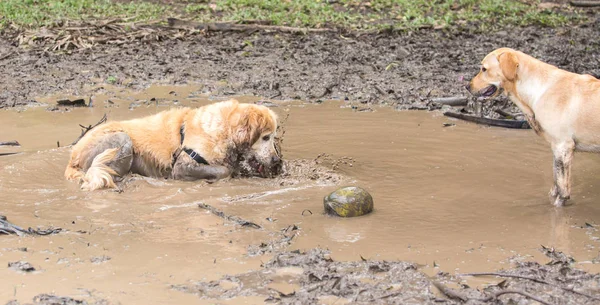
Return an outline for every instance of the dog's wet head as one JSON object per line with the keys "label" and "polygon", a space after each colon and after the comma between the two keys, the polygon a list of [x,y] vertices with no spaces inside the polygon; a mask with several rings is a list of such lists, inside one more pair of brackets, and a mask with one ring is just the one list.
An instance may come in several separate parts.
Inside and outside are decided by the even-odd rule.
{"label": "dog's wet head", "polygon": [[239,120],[233,120],[234,124],[232,128],[234,142],[232,146],[229,154],[236,172],[243,176],[273,177],[281,173],[283,161],[276,141],[277,121],[277,115],[267,107],[258,105],[246,104],[239,115]]}
{"label": "dog's wet head", "polygon": [[508,87],[513,86],[517,78],[518,59],[513,49],[501,48],[492,52],[485,57],[481,63],[480,71],[470,82],[466,88],[470,93],[479,98],[486,99],[496,97]]}

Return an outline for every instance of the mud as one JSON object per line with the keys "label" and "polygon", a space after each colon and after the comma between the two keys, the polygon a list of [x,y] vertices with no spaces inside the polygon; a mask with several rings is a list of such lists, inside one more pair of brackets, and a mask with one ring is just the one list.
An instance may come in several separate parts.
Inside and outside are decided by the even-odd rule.
{"label": "mud", "polygon": [[[110,304],[262,303],[271,296],[273,302],[300,302],[317,299],[322,303],[351,302],[358,296],[357,302],[430,302],[446,298],[432,286],[430,277],[472,298],[483,299],[493,295],[483,289],[503,281],[492,277],[459,277],[463,273],[518,269],[523,262],[548,263],[547,253],[555,254],[553,266],[528,265],[544,276],[559,266],[583,270],[593,281],[598,270],[600,195],[594,178],[599,170],[598,155],[581,154],[574,165],[573,206],[555,210],[544,197],[552,180],[552,157],[546,143],[531,131],[487,128],[446,118],[437,113],[394,111],[391,107],[370,105],[367,112],[351,101],[314,103],[269,101],[284,122],[283,153],[285,160],[282,176],[272,179],[231,179],[207,184],[129,176],[122,186],[123,192],[83,192],[62,177],[70,149],[59,143],[70,143],[80,135],[80,127],[96,123],[106,114],[110,121],[138,117],[178,106],[200,106],[215,101],[198,86],[152,86],[143,92],[129,91],[109,86],[94,98],[95,107],[62,108],[58,111],[46,111],[44,107],[0,111],[0,139],[17,139],[22,146],[0,148],[18,154],[0,157],[0,210],[12,223],[45,228],[63,228],[58,234],[37,237],[4,235],[0,256],[7,262],[26,261],[37,269],[32,273],[20,273],[6,267],[0,269],[0,275],[9,285],[0,286],[0,299],[27,303],[43,292],[94,304],[98,299]],[[324,215],[322,198],[340,186],[357,185],[372,193],[375,210],[367,216],[345,219]],[[291,262],[300,254],[283,252],[318,248],[330,250],[324,258],[298,268],[289,263],[279,266],[275,257]],[[225,213],[256,224],[261,228],[242,226],[198,207],[205,203]],[[280,292],[267,291],[260,283],[269,279],[256,276],[280,268],[293,284],[278,278],[267,286]],[[568,282],[588,293],[598,293],[586,280]],[[389,290],[373,281],[374,275],[399,284]],[[43,103],[75,98],[66,94],[38,98]],[[539,296],[547,286],[517,286]],[[394,272],[367,271],[372,264]],[[244,102],[260,102],[258,97],[237,97]],[[309,271],[315,271],[320,281],[310,282]],[[500,300],[519,299],[521,295],[502,295]],[[565,261],[555,248],[573,258]],[[343,279],[325,278],[325,271]],[[309,290],[321,284],[329,285],[321,290]],[[326,254],[316,249],[311,258]],[[220,289],[232,290],[219,297]],[[140,101],[140,107],[129,107],[132,103]],[[256,280],[245,285],[246,277]],[[540,252],[540,243],[548,249]]]}
{"label": "mud", "polygon": [[328,250],[314,249],[307,252],[298,251],[279,253],[259,270],[237,275],[227,276],[215,281],[176,285],[172,289],[194,294],[206,299],[229,299],[241,296],[247,297],[251,296],[264,298],[264,303],[293,304],[490,304],[529,304],[535,298],[550,304],[597,304],[600,300],[599,275],[592,275],[565,265],[546,266],[531,262],[519,263],[509,270],[486,275],[492,277],[496,276],[495,283],[481,289],[471,288],[465,281],[466,276],[452,276],[447,273],[442,272],[430,277],[419,271],[417,265],[408,262],[366,260],[350,262],[333,261]]}
{"label": "mud", "polygon": [[[439,113],[397,112],[392,109],[440,109],[433,97],[466,96],[462,80],[474,75],[483,56],[496,47],[510,46],[573,72],[600,74],[598,33],[600,22],[594,21],[582,27],[565,29],[527,28],[488,33],[426,31],[409,34],[387,33],[363,36],[331,34],[294,35],[281,33],[213,33],[155,43],[143,42],[58,53],[17,47],[7,35],[0,42],[0,108],[15,108],[0,112],[0,141],[19,140],[21,147],[0,147],[0,212],[16,224],[64,230],[48,236],[4,236],[0,254],[4,262],[27,262],[37,270],[27,273],[0,267],[0,275],[6,284],[0,286],[0,302],[45,304],[226,304],[275,302],[288,304],[399,303],[528,304],[532,299],[521,294],[493,295],[506,290],[522,290],[553,304],[598,304],[600,263],[599,192],[596,176],[600,170],[599,155],[580,154],[574,166],[573,206],[554,210],[545,197],[552,180],[552,156],[546,143],[530,131],[487,128],[442,117]],[[111,121],[138,117],[181,105],[195,107],[234,95],[243,101],[268,104],[286,121],[282,147],[285,160],[282,176],[272,179],[228,179],[211,185],[131,176],[122,183],[123,193],[106,191],[85,193],[61,177],[70,152],[66,146],[80,135],[79,125],[92,126],[106,114]],[[323,213],[323,196],[346,184],[362,186],[374,196],[374,213],[353,219],[332,218]],[[197,208],[202,203],[260,225],[260,229],[245,227]],[[482,113],[495,118],[496,107],[518,115],[518,111],[504,99],[483,105]],[[495,276],[464,276],[470,272],[487,272],[504,269]],[[56,102],[82,100],[90,107],[74,107]],[[437,282],[454,292],[451,296],[435,288]]]}
{"label": "mud", "polygon": [[506,29],[498,32],[474,34],[467,31],[421,31],[408,34],[396,33],[382,33],[378,35],[332,34],[299,35],[282,33],[213,33],[157,42],[135,42],[118,46],[100,45],[90,49],[64,52],[45,52],[43,44],[30,50],[16,46],[12,37],[5,33],[0,43],[0,73],[4,76],[0,87],[0,107],[35,105],[36,98],[58,92],[91,99],[107,84],[138,90],[155,83],[172,84],[197,84],[202,86],[201,92],[215,96],[238,95],[254,95],[262,98],[283,100],[292,99],[315,101],[330,99],[347,100],[363,103],[390,104],[403,109],[433,109],[441,107],[430,102],[434,97],[467,96],[462,79],[468,79],[476,73],[483,57],[494,48],[506,46],[516,48],[557,66],[574,72],[600,74],[600,60],[597,55],[600,45],[594,38],[600,28],[600,20],[592,14],[590,23],[579,27],[551,29],[534,27]]}

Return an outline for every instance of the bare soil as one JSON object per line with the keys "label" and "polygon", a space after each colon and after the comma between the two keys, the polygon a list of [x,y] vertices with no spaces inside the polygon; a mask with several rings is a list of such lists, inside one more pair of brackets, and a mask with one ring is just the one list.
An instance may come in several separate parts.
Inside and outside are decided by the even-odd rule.
{"label": "bare soil", "polygon": [[[202,92],[218,97],[230,95],[254,95],[264,99],[279,100],[296,99],[315,102],[329,99],[344,100],[368,104],[388,104],[399,109],[437,109],[441,107],[430,102],[433,97],[466,96],[464,80],[475,74],[483,56],[495,48],[506,46],[519,49],[552,64],[574,72],[600,75],[600,41],[596,38],[600,27],[600,19],[592,18],[593,22],[578,27],[553,29],[533,27],[508,29],[492,33],[479,33],[430,30],[410,33],[382,33],[378,35],[344,35],[339,33],[299,35],[274,32],[214,32],[189,35],[182,39],[166,38],[156,42],[138,41],[116,45],[98,45],[90,49],[50,52],[42,45],[26,48],[17,45],[14,36],[5,33],[0,43],[0,72],[3,76],[0,86],[0,108],[40,104],[38,98],[57,93],[93,99],[103,84],[137,90],[145,89],[151,84],[201,84]],[[258,270],[226,276],[219,280],[172,285],[171,289],[199,295],[204,298],[266,297],[267,301],[286,304],[329,303],[385,304],[390,303],[447,304],[527,304],[534,296],[550,304],[598,304],[600,275],[589,274],[570,267],[570,261],[558,259],[547,265],[530,262],[522,262],[492,278],[498,282],[482,290],[470,288],[460,276],[443,273],[428,277],[412,263],[369,260],[350,262],[333,261],[326,250],[315,249],[304,252],[283,252],[292,241],[294,234],[292,228],[282,232],[280,238],[248,248],[249,255],[272,253],[276,256]],[[39,294],[34,304],[82,304],[79,300]],[[515,113],[511,105],[501,99],[495,102]],[[327,173],[322,179],[337,181],[337,176]],[[283,283],[283,288],[269,288],[272,283]],[[96,262],[101,263],[111,258],[99,256]]]}
{"label": "bare soil", "polygon": [[552,64],[574,72],[600,75],[599,41],[595,38],[600,27],[600,18],[578,27],[553,29],[536,27],[507,29],[499,32],[474,34],[467,31],[424,31],[408,33],[383,33],[376,35],[329,33],[301,35],[276,32],[215,32],[187,35],[180,39],[157,35],[158,42],[134,40],[126,43],[98,45],[92,48],[57,52],[43,51],[50,46],[41,43],[27,49],[16,46],[16,34],[5,34],[0,43],[0,72],[4,76],[0,87],[0,108],[34,103],[37,97],[59,92],[91,97],[95,93],[84,90],[84,85],[107,83],[135,89],[142,89],[153,83],[204,85],[203,92],[217,96],[232,95],[254,95],[269,99],[296,99],[313,101],[329,99],[348,100],[357,102],[395,105],[403,109],[431,109],[440,107],[430,103],[432,97],[467,96],[463,83],[476,73],[481,59],[493,49],[506,46],[521,50]]}

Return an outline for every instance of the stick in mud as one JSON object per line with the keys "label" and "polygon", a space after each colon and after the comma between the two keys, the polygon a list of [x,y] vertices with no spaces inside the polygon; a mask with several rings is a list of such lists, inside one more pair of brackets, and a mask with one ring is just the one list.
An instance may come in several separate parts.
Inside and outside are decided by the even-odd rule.
{"label": "stick in mud", "polygon": [[60,228],[38,229],[37,230],[30,227],[26,230],[14,224],[10,223],[5,215],[0,215],[0,234],[8,234],[6,235],[15,234],[21,236],[29,234],[34,235],[45,235],[56,234],[63,230]]}
{"label": "stick in mud", "polygon": [[76,144],[82,138],[91,130],[101,124],[105,123],[107,120],[107,116],[105,113],[104,115],[99,122],[92,126],[93,125],[90,125],[87,127],[80,124],[79,126],[82,128],[81,134],[74,142],[70,144],[72,146]]}
{"label": "stick in mud", "polygon": [[466,106],[468,103],[468,97],[464,97],[460,96],[462,97],[452,97],[434,98],[433,97],[432,102],[451,106]]}
{"label": "stick in mud", "polygon": [[589,298],[595,300],[600,301],[600,298],[593,296],[583,292],[578,291],[573,288],[566,288],[549,282],[538,278],[528,276],[507,274],[495,272],[484,272],[482,273],[472,273],[462,274],[462,276],[495,276],[500,277],[513,278],[524,279],[543,284],[562,289],[563,290]]}
{"label": "stick in mud", "polygon": [[0,142],[0,146],[21,146],[19,142],[17,141],[7,141],[3,142]]}
{"label": "stick in mud", "polygon": [[242,226],[246,226],[258,229],[262,228],[261,226],[253,222],[245,220],[239,217],[235,216],[227,215],[222,211],[216,208],[204,203],[199,203],[198,205],[201,209],[205,209],[209,211],[213,214],[229,221],[235,222],[236,223]]}
{"label": "stick in mud", "polygon": [[450,117],[459,119],[480,124],[492,126],[509,128],[520,129],[531,129],[527,121],[515,120],[510,120],[492,119],[484,117],[480,117],[451,112],[445,112],[444,115]]}
{"label": "stick in mud", "polygon": [[483,302],[488,302],[496,299],[500,296],[506,294],[518,294],[538,302],[545,305],[552,305],[554,304],[545,301],[536,296],[524,291],[515,289],[509,290],[505,290],[499,291],[487,297],[482,299],[470,298],[463,294],[459,292],[449,288],[437,281],[432,281],[432,284],[445,295],[451,299],[459,300],[465,303],[471,300],[475,300]]}

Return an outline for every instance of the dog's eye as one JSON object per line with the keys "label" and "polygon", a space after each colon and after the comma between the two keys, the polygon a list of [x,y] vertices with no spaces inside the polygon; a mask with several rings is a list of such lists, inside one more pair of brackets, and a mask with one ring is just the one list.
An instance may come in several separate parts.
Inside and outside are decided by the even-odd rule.
{"label": "dog's eye", "polygon": [[266,135],[261,138],[265,141],[269,141],[270,139],[270,135]]}
{"label": "dog's eye", "polygon": [[481,70],[482,72],[486,72],[488,70],[484,67],[482,67]]}

